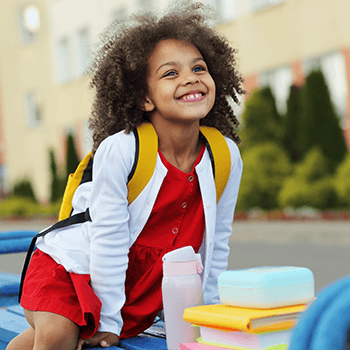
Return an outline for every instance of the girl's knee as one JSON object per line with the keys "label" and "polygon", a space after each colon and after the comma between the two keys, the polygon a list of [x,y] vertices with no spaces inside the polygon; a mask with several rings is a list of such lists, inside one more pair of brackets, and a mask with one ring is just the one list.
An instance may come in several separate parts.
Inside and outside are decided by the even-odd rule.
{"label": "girl's knee", "polygon": [[63,316],[46,312],[35,312],[33,315],[33,320],[35,328],[35,342],[34,350],[48,350],[53,349],[57,350],[61,349],[68,350],[70,349],[75,350],[79,339],[80,327],[69,319]]}
{"label": "girl's knee", "polygon": [[10,342],[6,348],[6,350],[33,350],[34,344],[34,337],[35,335],[33,327],[29,327],[29,328],[20,334],[10,341]]}

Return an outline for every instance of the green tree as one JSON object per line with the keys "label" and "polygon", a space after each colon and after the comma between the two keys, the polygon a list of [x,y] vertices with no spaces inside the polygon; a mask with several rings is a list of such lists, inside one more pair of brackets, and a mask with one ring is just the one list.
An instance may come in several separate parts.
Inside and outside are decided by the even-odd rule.
{"label": "green tree", "polygon": [[269,86],[255,91],[254,91],[246,103],[245,109],[242,116],[243,124],[241,135],[243,142],[243,151],[244,151],[258,144],[268,142],[274,142],[281,145],[282,133],[282,129],[281,118],[278,113],[276,107],[275,99]]}
{"label": "green tree", "polygon": [[54,152],[53,149],[50,149],[49,152],[50,174],[51,174],[50,189],[50,201],[51,203],[55,202],[63,197],[64,188],[66,179],[61,179],[58,174],[57,165]]}
{"label": "green tree", "polygon": [[75,142],[74,137],[72,133],[68,133],[66,142],[67,142],[66,166],[66,179],[68,179],[68,176],[72,173],[74,173],[80,161],[76,150]]}
{"label": "green tree", "polygon": [[342,161],[347,151],[347,149],[342,130],[339,124],[339,119],[332,104],[328,88],[324,77],[321,71],[313,71],[306,77],[306,81],[301,93],[301,106],[302,110],[300,127],[297,133],[297,141],[300,148],[301,156],[304,157],[312,147],[318,147],[329,161],[332,172]]}
{"label": "green tree", "polygon": [[300,147],[298,141],[298,133],[300,129],[301,109],[300,97],[301,87],[293,85],[290,87],[289,96],[287,102],[287,109],[286,113],[284,117],[284,123],[282,141],[289,155],[292,162],[296,162],[300,160],[301,156]]}
{"label": "green tree", "polygon": [[13,187],[11,195],[15,197],[22,197],[27,198],[31,200],[36,203],[37,203],[37,201],[33,187],[31,180],[26,177],[16,182]]}

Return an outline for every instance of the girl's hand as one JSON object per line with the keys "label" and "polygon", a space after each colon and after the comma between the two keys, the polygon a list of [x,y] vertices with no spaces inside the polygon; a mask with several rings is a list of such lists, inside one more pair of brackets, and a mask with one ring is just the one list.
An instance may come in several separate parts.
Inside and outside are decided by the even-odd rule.
{"label": "girl's hand", "polygon": [[77,347],[77,350],[81,350],[82,348],[98,346],[99,345],[105,348],[105,347],[109,347],[113,345],[118,345],[119,341],[119,337],[116,334],[108,332],[96,332],[96,334],[89,339],[79,339]]}

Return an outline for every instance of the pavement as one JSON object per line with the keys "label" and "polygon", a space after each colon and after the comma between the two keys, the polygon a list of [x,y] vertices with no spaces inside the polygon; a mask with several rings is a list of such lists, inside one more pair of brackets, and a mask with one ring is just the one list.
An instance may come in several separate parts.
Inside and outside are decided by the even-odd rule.
{"label": "pavement", "polygon": [[235,221],[233,224],[233,232],[230,241],[235,242],[255,242],[280,244],[299,243],[306,243],[330,246],[350,246],[350,220],[304,220],[300,221],[294,220],[289,221],[281,220],[270,221],[256,220],[249,221]]}
{"label": "pavement", "polygon": [[[300,221],[294,220],[277,220],[269,221],[255,220],[242,221],[238,220],[233,223],[233,231],[229,244],[231,250],[228,263],[228,270],[258,266],[299,266],[308,267],[315,274],[315,286],[317,291],[337,279],[350,274],[350,220],[304,220]],[[30,220],[0,220],[0,231],[23,230],[27,229],[40,231],[54,223],[54,219],[34,219]],[[0,255],[0,270],[18,274],[21,272],[26,253],[14,254]]]}

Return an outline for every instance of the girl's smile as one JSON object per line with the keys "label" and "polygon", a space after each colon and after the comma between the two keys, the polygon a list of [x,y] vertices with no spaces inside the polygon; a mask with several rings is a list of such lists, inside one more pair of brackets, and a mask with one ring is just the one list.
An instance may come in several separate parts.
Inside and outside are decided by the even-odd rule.
{"label": "girl's smile", "polygon": [[148,64],[148,94],[143,107],[145,111],[151,112],[151,119],[160,118],[164,121],[175,123],[199,122],[200,119],[205,117],[213,107],[215,99],[215,84],[208,70],[208,68],[201,54],[196,47],[186,41],[182,41],[175,39],[166,39],[157,44],[149,57]]}
{"label": "girl's smile", "polygon": [[195,91],[190,91],[190,92],[180,97],[179,100],[185,102],[192,102],[201,101],[204,99],[205,95],[204,93]]}

